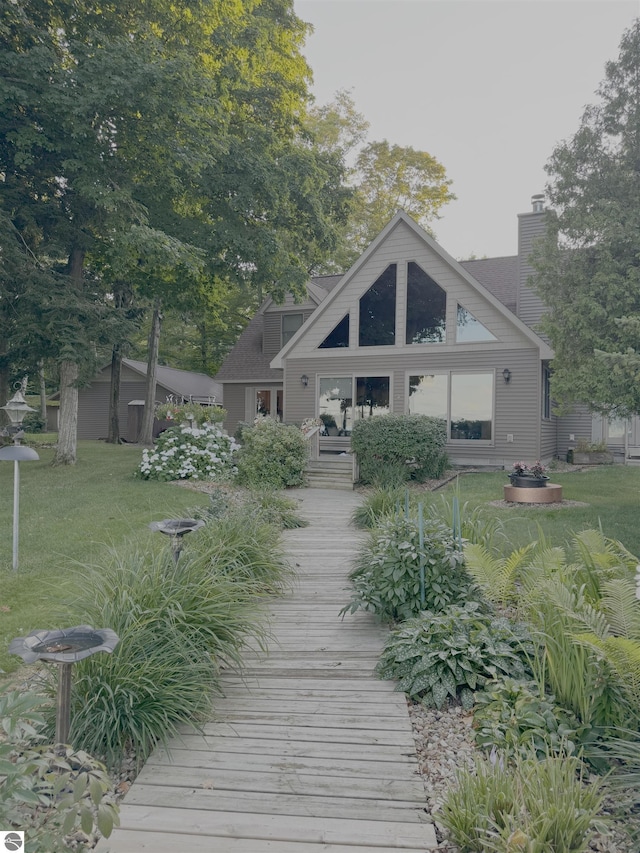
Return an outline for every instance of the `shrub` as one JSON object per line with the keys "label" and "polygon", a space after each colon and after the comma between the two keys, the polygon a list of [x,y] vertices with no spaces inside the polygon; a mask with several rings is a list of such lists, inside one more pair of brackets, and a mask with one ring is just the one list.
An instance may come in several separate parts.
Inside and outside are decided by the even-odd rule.
{"label": "shrub", "polygon": [[271,418],[261,418],[253,427],[243,429],[242,434],[243,443],[237,456],[238,482],[249,487],[261,487],[282,488],[302,485],[308,457],[308,447],[302,432],[297,427],[280,423]]}
{"label": "shrub", "polygon": [[517,759],[512,767],[501,761],[477,760],[474,772],[458,771],[456,786],[448,793],[439,816],[440,822],[449,829],[454,843],[467,853],[517,853],[583,853],[588,847],[592,828],[596,826],[596,816],[603,801],[599,783],[584,784],[581,775],[581,764],[576,758],[560,757]]}
{"label": "shrub", "polygon": [[181,427],[172,427],[161,433],[152,449],[144,449],[137,474],[140,478],[165,481],[187,479],[227,479],[233,474],[233,454],[237,447],[235,441],[227,436],[216,425],[206,425],[201,428]]}
{"label": "shrub", "polygon": [[525,671],[522,656],[527,637],[523,629],[515,628],[505,619],[481,613],[477,602],[469,602],[464,606],[449,606],[439,613],[426,611],[416,618],[409,619],[393,632],[386,645],[376,669],[380,677],[399,679],[398,689],[428,706],[441,708],[448,697],[459,701],[467,710],[473,706],[475,693],[497,678],[507,676],[524,677]]}
{"label": "shrub", "polygon": [[[0,764],[3,778],[0,787],[0,825],[6,832],[13,828],[25,831],[25,853],[61,853],[70,849],[64,839],[72,834],[76,837],[75,850],[87,850],[93,846],[90,836],[97,828],[106,838],[110,835],[114,824],[118,824],[118,807],[104,795],[113,793],[110,779],[104,767],[84,752],[76,752],[69,748],[42,744],[39,732],[45,725],[39,710],[47,700],[30,693],[12,692],[0,694],[0,720],[3,736],[0,740]],[[85,845],[77,835],[81,830],[88,837]]]}
{"label": "shrub", "polygon": [[[265,585],[237,571],[244,556],[238,553],[236,565],[219,564],[215,559],[197,558],[195,552],[195,533],[176,565],[169,548],[148,552],[112,553],[111,559],[87,572],[83,580],[84,590],[75,608],[82,621],[111,627],[121,640],[112,655],[96,655],[79,662],[74,668],[71,733],[72,742],[93,753],[105,756],[110,763],[117,763],[127,748],[133,748],[139,760],[144,760],[157,743],[167,741],[181,723],[194,722],[208,714],[222,664],[241,664],[241,650],[247,638],[254,637],[262,645],[265,634],[256,595]],[[256,531],[244,525],[247,539]],[[278,541],[269,525],[272,543]],[[265,543],[259,538],[254,547],[258,548]]]}
{"label": "shrub", "polygon": [[[354,612],[359,609],[375,612],[383,619],[389,621],[406,619],[426,608],[440,610],[449,604],[463,602],[468,595],[470,582],[464,568],[462,553],[454,541],[451,531],[442,523],[432,520],[423,520],[423,544],[421,548],[419,526],[415,519],[398,515],[387,519],[373,531],[360,551],[350,576],[355,589],[351,603],[345,607],[344,612]],[[421,563],[424,567],[424,604],[421,595]]]}
{"label": "shrub", "polygon": [[475,739],[478,746],[488,751],[495,749],[506,755],[521,754],[525,757],[535,752],[539,760],[551,754],[573,754],[579,741],[585,733],[585,727],[581,726],[571,712],[557,707],[553,696],[542,695],[536,682],[507,678],[496,684],[489,685],[484,693],[478,694],[474,714]]}
{"label": "shrub", "polygon": [[373,492],[365,497],[362,503],[354,509],[351,518],[352,522],[356,527],[370,529],[374,528],[380,524],[385,517],[395,513],[402,504],[405,498],[405,492],[401,489],[387,486],[378,488]]}
{"label": "shrub", "polygon": [[392,485],[412,479],[421,482],[429,478],[439,477],[447,467],[448,461],[444,448],[446,443],[446,425],[443,420],[422,415],[408,415],[391,414],[360,420],[354,426],[351,438],[352,448],[358,459],[361,481],[379,486]]}
{"label": "shrub", "polygon": [[158,420],[173,420],[177,422],[185,421],[191,421],[193,425],[200,427],[207,423],[213,424],[222,422],[227,414],[226,410],[219,406],[205,406],[195,403],[179,403],[167,402],[156,407],[155,416]]}

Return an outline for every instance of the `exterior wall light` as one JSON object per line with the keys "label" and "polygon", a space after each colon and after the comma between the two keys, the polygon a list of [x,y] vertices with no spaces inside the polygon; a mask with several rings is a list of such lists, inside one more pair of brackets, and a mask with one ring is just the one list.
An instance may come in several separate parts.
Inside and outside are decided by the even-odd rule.
{"label": "exterior wall light", "polygon": [[309,383],[309,379],[307,375],[303,374],[300,378],[301,385],[304,387],[307,387]]}
{"label": "exterior wall light", "polygon": [[502,371],[502,375],[505,383],[507,384],[510,382],[511,376],[511,371],[507,368],[506,368]]}

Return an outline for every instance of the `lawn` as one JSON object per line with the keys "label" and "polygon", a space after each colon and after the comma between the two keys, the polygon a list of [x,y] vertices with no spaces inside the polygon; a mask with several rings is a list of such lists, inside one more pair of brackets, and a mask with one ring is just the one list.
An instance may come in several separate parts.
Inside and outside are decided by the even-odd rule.
{"label": "lawn", "polygon": [[152,536],[147,526],[149,522],[169,517],[183,517],[190,506],[207,504],[207,496],[169,483],[134,479],[133,473],[141,457],[140,447],[80,441],[76,466],[52,467],[53,448],[37,446],[40,461],[20,463],[20,513],[19,570],[14,574],[12,563],[13,463],[0,462],[0,670],[11,672],[21,665],[20,659],[7,654],[8,643],[12,638],[40,628],[66,627],[65,605],[83,585],[82,564],[92,562],[106,547],[131,539]]}
{"label": "lawn", "polygon": [[509,548],[516,548],[540,537],[540,529],[553,545],[558,545],[570,538],[572,533],[591,527],[601,527],[605,536],[621,541],[632,553],[640,556],[640,467],[615,465],[557,473],[551,470],[551,481],[562,485],[564,500],[581,502],[588,505],[544,508],[523,507],[505,508],[489,506],[490,502],[502,500],[504,484],[508,482],[505,472],[464,474],[440,492],[450,495],[457,487],[461,505],[467,501],[470,507],[483,505],[503,519],[509,539]]}

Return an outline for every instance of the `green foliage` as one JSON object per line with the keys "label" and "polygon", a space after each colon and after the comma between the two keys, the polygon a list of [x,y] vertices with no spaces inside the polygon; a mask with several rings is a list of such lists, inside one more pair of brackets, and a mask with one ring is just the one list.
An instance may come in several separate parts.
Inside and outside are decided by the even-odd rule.
{"label": "green foliage", "polygon": [[242,430],[242,444],[237,456],[238,482],[249,487],[259,488],[269,487],[275,489],[302,485],[308,457],[308,448],[303,434],[297,427],[280,423],[271,418],[263,418],[258,420],[252,428]]}
{"label": "green foliage", "polygon": [[437,478],[447,469],[448,461],[444,448],[446,443],[446,424],[442,420],[422,415],[410,415],[391,414],[360,420],[354,425],[351,438],[352,448],[358,459],[361,481],[379,486],[392,486],[411,479],[421,482],[429,478]]}
{"label": "green foliage", "polygon": [[380,487],[366,495],[362,503],[353,510],[351,518],[353,524],[358,528],[371,529],[379,525],[385,517],[397,512],[399,507],[403,505],[405,498],[405,490],[400,488],[386,487]]}
{"label": "green foliage", "polygon": [[[79,842],[78,850],[88,850],[93,846],[89,836],[98,829],[106,838],[119,822],[110,779],[103,766],[83,751],[75,751],[70,748],[43,744],[39,732],[45,724],[39,711],[47,700],[30,693],[0,692],[0,714],[3,736],[0,740],[0,773],[3,779],[0,789],[0,824],[5,831],[12,828],[25,831],[25,852],[30,853],[62,853],[70,848],[64,841],[67,836],[81,832],[87,837],[87,842]],[[112,796],[111,802],[106,796],[109,792]]]}
{"label": "green foliage", "polygon": [[250,509],[256,511],[263,520],[281,529],[294,529],[308,526],[309,522],[298,514],[298,503],[272,489],[262,489],[252,491],[247,502]]}
{"label": "green foliage", "polygon": [[181,404],[170,402],[158,405],[154,414],[158,420],[173,420],[179,423],[182,421],[191,421],[194,426],[201,427],[206,423],[221,423],[224,419],[226,415],[226,410],[219,406],[204,406],[200,404],[190,402]]}
{"label": "green foliage", "polygon": [[468,602],[463,606],[451,605],[438,612],[425,611],[419,617],[409,619],[393,632],[385,647],[376,670],[380,677],[399,679],[398,689],[429,706],[441,707],[447,699],[459,700],[466,709],[473,707],[475,692],[484,689],[489,683],[505,676],[520,678],[524,676],[523,654],[529,644],[526,632],[491,613],[481,613],[478,602]]}
{"label": "green foliage", "polygon": [[465,562],[468,572],[480,588],[486,598],[496,604],[506,605],[514,602],[517,596],[516,582],[520,579],[519,572],[530,554],[533,547],[531,544],[512,552],[508,557],[496,556],[484,545],[478,542],[467,542],[464,547]]}
{"label": "green foliage", "polygon": [[258,597],[264,597],[265,589],[281,586],[287,567],[278,550],[277,530],[245,516],[240,521],[219,521],[193,535],[176,565],[169,548],[158,545],[161,550],[111,552],[111,558],[86,569],[82,593],[74,608],[79,620],[113,628],[121,641],[111,655],[96,655],[78,663],[73,672],[71,740],[84,748],[117,763],[126,747],[132,747],[141,762],[157,744],[175,733],[180,723],[194,723],[209,713],[221,666],[240,665],[242,645],[251,637],[262,645],[265,635]]}
{"label": "green foliage", "polygon": [[205,424],[201,427],[172,427],[162,432],[158,437],[152,449],[143,449],[141,463],[135,475],[146,480],[152,479],[166,481],[188,479],[212,480],[217,479],[229,479],[234,472],[233,455],[237,448],[235,441],[222,432],[218,426]]}
{"label": "green foliage", "polygon": [[602,802],[602,795],[598,783],[584,784],[578,759],[564,757],[547,757],[542,760],[517,758],[512,766],[500,761],[489,762],[478,758],[474,771],[458,771],[456,786],[447,794],[439,819],[449,830],[454,843],[465,853],[568,853],[582,853],[587,850],[593,827]]}
{"label": "green foliage", "polygon": [[640,19],[636,19],[623,35],[617,60],[606,64],[605,77],[598,90],[599,102],[586,108],[576,134],[556,147],[546,167],[551,179],[546,188],[554,211],[548,217],[548,235],[536,253],[537,276],[534,282],[549,311],[543,324],[554,348],[552,395],[566,411],[574,400],[587,403],[596,410],[621,416],[640,411],[638,336],[640,305],[640,268],[638,264],[640,213],[637,202],[640,191],[640,174],[637,167],[637,142],[640,131],[640,94],[637,83],[640,66]]}
{"label": "green foliage", "polygon": [[488,686],[485,692],[477,695],[474,716],[475,739],[477,744],[486,751],[494,749],[507,756],[519,754],[523,757],[531,756],[533,752],[540,759],[550,755],[573,754],[585,731],[572,714],[558,707],[553,696],[541,693],[536,682],[507,678]]}
{"label": "green foliage", "polygon": [[[469,592],[470,580],[464,568],[463,557],[449,529],[439,521],[425,520],[423,524],[423,543],[421,547],[419,524],[415,519],[399,515],[383,520],[379,527],[372,531],[360,550],[350,577],[355,588],[351,603],[342,612],[354,612],[359,609],[375,612],[384,620],[389,621],[405,619],[417,614],[422,609],[442,610],[447,604],[464,602]],[[424,604],[421,601],[421,565],[425,568]]]}

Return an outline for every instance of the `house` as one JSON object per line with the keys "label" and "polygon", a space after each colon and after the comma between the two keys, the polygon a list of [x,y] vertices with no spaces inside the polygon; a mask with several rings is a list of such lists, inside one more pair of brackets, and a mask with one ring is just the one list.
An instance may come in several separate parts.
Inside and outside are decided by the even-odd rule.
{"label": "house", "polygon": [[533,196],[533,210],[518,216],[518,255],[458,262],[404,212],[399,211],[345,275],[313,277],[308,285],[306,299],[299,304],[288,298],[281,306],[267,298],[223,364],[215,379],[223,384],[228,432],[233,432],[237,424],[264,413],[295,424],[309,417],[321,417],[329,434],[320,436],[319,452],[348,450],[350,431],[357,420],[390,412],[426,414],[443,418],[447,424],[447,452],[454,465],[511,466],[516,459],[535,460],[563,457],[578,438],[594,436],[594,422],[586,409],[558,419],[552,411],[549,382],[553,350],[536,328],[545,307],[526,283],[533,270],[529,262],[533,241],[545,231],[542,196]]}
{"label": "house", "polygon": [[[222,405],[222,385],[207,375],[158,365],[157,369],[156,402],[166,402],[170,397],[178,402],[191,401]],[[105,439],[108,434],[109,402],[111,375],[111,362],[98,372],[88,387],[79,389],[78,412],[78,439]],[[139,428],[141,424],[146,388],[147,363],[124,358],[122,362],[119,414],[121,436],[131,442],[137,441]],[[52,400],[56,399],[58,395],[53,395]]]}

